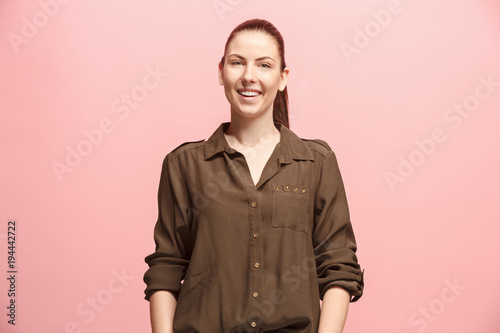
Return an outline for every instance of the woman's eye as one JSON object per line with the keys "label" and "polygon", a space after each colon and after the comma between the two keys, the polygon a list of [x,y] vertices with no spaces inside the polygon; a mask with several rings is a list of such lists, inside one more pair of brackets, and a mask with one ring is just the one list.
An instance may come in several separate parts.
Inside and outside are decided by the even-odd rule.
{"label": "woman's eye", "polygon": [[230,63],[233,65],[241,65],[241,62],[237,61],[234,61]]}
{"label": "woman's eye", "polygon": [[268,64],[266,63],[262,63],[264,64],[261,64],[261,66],[266,68],[270,68],[272,67]]}

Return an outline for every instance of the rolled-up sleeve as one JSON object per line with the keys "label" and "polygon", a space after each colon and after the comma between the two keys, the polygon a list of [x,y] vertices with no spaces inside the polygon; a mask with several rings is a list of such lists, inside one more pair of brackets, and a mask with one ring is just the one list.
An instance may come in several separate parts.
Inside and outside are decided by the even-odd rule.
{"label": "rolled-up sleeve", "polygon": [[188,265],[192,247],[192,242],[190,238],[189,217],[189,205],[188,196],[179,166],[177,158],[174,153],[168,153],[163,162],[158,193],[158,218],[154,228],[154,239],[156,248],[153,253],[145,257],[145,261],[149,266],[144,275],[143,279],[147,286],[145,290],[145,298],[148,302],[153,292],[160,290],[166,290],[172,292],[177,299],[180,289],[181,281],[184,277]]}
{"label": "rolled-up sleeve", "polygon": [[351,294],[351,302],[355,302],[362,296],[364,285],[363,272],[360,268],[356,254],[357,246],[350,218],[346,195],[336,157],[333,151],[329,150],[324,160],[320,173],[319,186],[316,193],[314,210],[315,226],[313,232],[313,238],[314,252],[316,261],[320,295],[321,300],[329,288],[336,286],[343,288]]}

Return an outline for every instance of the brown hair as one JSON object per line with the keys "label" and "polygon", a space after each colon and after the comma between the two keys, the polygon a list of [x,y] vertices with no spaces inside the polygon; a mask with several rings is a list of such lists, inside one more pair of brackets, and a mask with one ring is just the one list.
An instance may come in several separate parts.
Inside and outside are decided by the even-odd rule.
{"label": "brown hair", "polygon": [[[281,70],[283,71],[286,66],[284,53],[284,41],[282,36],[273,24],[263,19],[251,19],[239,24],[230,34],[226,42],[224,50],[224,54],[222,57],[221,62],[222,68],[224,65],[224,61],[228,45],[237,33],[244,31],[252,31],[263,32],[274,38],[277,44],[280,56],[281,64]],[[273,106],[273,121],[276,123],[280,123],[289,128],[288,107],[288,97],[287,88],[286,85],[283,91],[278,91]]]}

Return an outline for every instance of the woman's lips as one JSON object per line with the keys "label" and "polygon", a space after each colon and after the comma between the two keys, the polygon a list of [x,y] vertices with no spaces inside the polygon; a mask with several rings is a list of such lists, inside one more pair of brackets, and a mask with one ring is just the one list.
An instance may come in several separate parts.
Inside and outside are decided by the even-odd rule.
{"label": "woman's lips", "polygon": [[259,91],[255,90],[241,89],[242,90],[237,90],[238,94],[245,100],[253,100],[259,97],[262,93]]}

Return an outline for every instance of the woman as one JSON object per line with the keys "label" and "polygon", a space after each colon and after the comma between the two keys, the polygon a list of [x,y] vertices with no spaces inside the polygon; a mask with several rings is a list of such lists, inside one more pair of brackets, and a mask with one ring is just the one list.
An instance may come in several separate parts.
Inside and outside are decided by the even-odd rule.
{"label": "woman", "polygon": [[349,216],[345,192],[335,156],[327,143],[321,140],[302,140],[288,128],[288,102],[286,85],[289,71],[285,63],[283,38],[272,24],[264,20],[255,19],[244,22],[234,29],[226,42],[225,51],[219,66],[219,79],[231,108],[231,121],[220,125],[207,141],[187,142],[170,152],[164,160],[158,194],[159,215],[154,232],[156,251],[144,259],[150,266],[144,276],[146,297],[149,301],[153,333],[168,332],[342,332],[349,304],[361,297],[363,290],[363,274],[355,256],[356,244]]}

